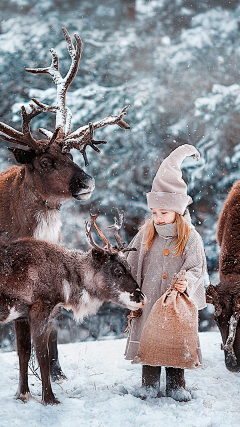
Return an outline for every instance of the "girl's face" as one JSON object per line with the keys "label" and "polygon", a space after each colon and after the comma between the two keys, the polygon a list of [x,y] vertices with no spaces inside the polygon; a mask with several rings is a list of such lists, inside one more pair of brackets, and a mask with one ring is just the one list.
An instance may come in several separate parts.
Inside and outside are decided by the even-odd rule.
{"label": "girl's face", "polygon": [[168,210],[164,209],[159,209],[151,208],[152,213],[152,217],[155,224],[160,225],[169,224],[174,222],[175,221],[176,213],[173,211]]}

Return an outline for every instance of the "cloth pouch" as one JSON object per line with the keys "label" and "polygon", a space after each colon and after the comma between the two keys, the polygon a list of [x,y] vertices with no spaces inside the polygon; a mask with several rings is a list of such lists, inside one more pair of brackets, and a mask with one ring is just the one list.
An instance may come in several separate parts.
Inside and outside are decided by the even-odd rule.
{"label": "cloth pouch", "polygon": [[171,286],[155,303],[150,313],[144,326],[140,341],[138,354],[131,363],[141,363],[145,365],[156,366],[163,366],[187,369],[193,369],[203,367],[198,335],[198,309],[186,292],[182,293],[178,292],[174,287],[177,280],[184,280],[186,272],[182,270],[180,273],[174,275]]}

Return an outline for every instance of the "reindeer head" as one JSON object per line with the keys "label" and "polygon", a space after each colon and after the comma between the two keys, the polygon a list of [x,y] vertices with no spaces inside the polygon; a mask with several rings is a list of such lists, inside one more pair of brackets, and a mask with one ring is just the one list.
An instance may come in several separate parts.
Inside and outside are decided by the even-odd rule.
{"label": "reindeer head", "polygon": [[222,348],[225,354],[225,363],[228,370],[235,372],[240,372],[240,328],[238,324],[240,316],[240,308],[239,285],[237,290],[235,285],[236,281],[236,276],[233,280],[221,282],[215,287],[212,285],[208,286],[206,292],[207,298],[207,302],[213,304],[215,307],[215,312],[214,316],[222,337]]}
{"label": "reindeer head", "polygon": [[[81,200],[85,200],[89,197],[94,188],[94,179],[88,175],[80,168],[72,162],[72,158],[69,153],[72,148],[78,149],[82,154],[87,167],[88,161],[86,153],[86,149],[88,145],[100,154],[98,145],[107,143],[104,141],[94,141],[94,131],[107,125],[117,124],[121,129],[130,129],[129,125],[122,120],[128,107],[124,107],[118,116],[110,115],[99,121],[83,126],[71,133],[71,124],[72,114],[70,110],[66,105],[66,97],[67,91],[77,73],[81,56],[82,48],[82,42],[78,34],[73,35],[77,44],[75,47],[67,30],[63,27],[63,33],[66,40],[69,54],[71,58],[71,64],[68,72],[65,77],[62,77],[59,70],[59,60],[55,49],[50,49],[52,57],[52,63],[48,68],[26,69],[26,71],[37,74],[42,73],[50,75],[57,87],[57,100],[55,105],[50,106],[42,103],[33,97],[34,105],[30,103],[31,111],[28,113],[23,105],[22,110],[22,133],[5,124],[0,121],[0,137],[8,142],[15,143],[28,148],[27,149],[11,148],[11,149],[18,163],[24,164],[31,178],[39,181],[39,187],[44,194],[40,194],[45,198],[49,199],[49,194],[61,200],[63,200],[73,197]],[[44,129],[38,129],[45,137],[45,139],[37,140],[32,136],[30,128],[30,121],[42,112],[52,113],[56,115],[56,124],[54,132]]]}
{"label": "reindeer head", "polygon": [[[135,279],[132,277],[129,265],[124,255],[125,252],[130,251],[134,251],[137,249],[125,247],[118,232],[119,232],[123,222],[123,212],[120,213],[121,223],[119,226],[115,217],[115,225],[110,227],[116,229],[115,237],[119,247],[113,247],[96,224],[97,215],[91,215],[91,224],[88,229],[88,222],[86,222],[86,233],[93,248],[91,252],[96,268],[95,267],[94,281],[93,285],[98,293],[98,297],[100,297],[104,300],[112,301],[124,306],[132,310],[136,310],[146,305],[147,300],[145,295],[141,291]],[[93,240],[91,233],[93,226],[94,226],[100,236],[107,246],[102,248],[96,244]]]}

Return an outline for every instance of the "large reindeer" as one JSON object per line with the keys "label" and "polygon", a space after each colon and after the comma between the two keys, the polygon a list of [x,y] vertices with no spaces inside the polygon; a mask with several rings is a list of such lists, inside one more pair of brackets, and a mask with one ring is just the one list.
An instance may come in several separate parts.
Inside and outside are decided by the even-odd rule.
{"label": "large reindeer", "polygon": [[[49,372],[48,338],[52,327],[52,321],[57,315],[62,307],[68,310],[72,310],[77,321],[81,321],[85,315],[95,313],[104,301],[112,301],[133,310],[143,307],[146,303],[146,298],[139,288],[132,276],[127,261],[123,254],[127,251],[135,250],[135,248],[125,248],[118,233],[116,233],[118,248],[112,246],[95,223],[97,215],[91,217],[91,225],[86,224],[86,233],[93,248],[87,252],[68,250],[63,247],[46,242],[28,238],[9,243],[1,242],[0,251],[0,322],[8,322],[16,318],[20,320],[28,318],[30,326],[30,331],[41,371],[42,385],[42,404],[58,404],[51,387]],[[18,350],[20,370],[17,397],[25,402],[31,397],[28,384],[27,368],[31,350],[29,343],[27,348]],[[91,234],[94,225],[107,245],[105,250],[95,243]]]}
{"label": "large reindeer", "polygon": [[[10,240],[25,237],[32,237],[56,243],[60,240],[61,223],[59,210],[62,203],[69,199],[85,200],[89,198],[95,186],[94,179],[88,175],[77,165],[73,161],[70,152],[72,148],[78,149],[83,155],[86,166],[88,162],[85,148],[89,146],[96,151],[100,152],[97,145],[106,141],[95,141],[93,137],[94,131],[107,125],[115,124],[124,129],[128,129],[129,125],[122,120],[128,107],[123,108],[118,116],[110,115],[103,119],[79,128],[71,133],[71,111],[66,105],[66,97],[67,91],[77,72],[82,50],[82,43],[80,37],[75,33],[76,47],[73,43],[67,30],[63,27],[63,31],[71,60],[71,64],[68,72],[64,78],[60,75],[58,57],[55,49],[50,49],[52,57],[52,63],[48,68],[27,69],[28,72],[49,74],[52,78],[57,87],[57,101],[55,105],[51,106],[46,105],[33,98],[35,105],[30,105],[32,110],[28,113],[23,105],[22,110],[22,132],[18,131],[6,124],[0,122],[0,137],[8,142],[18,144],[25,147],[24,149],[18,147],[10,148],[16,159],[22,166],[14,166],[0,174],[0,235],[6,235]],[[56,114],[56,126],[54,132],[44,129],[39,129],[46,139],[36,140],[31,133],[30,123],[33,118],[43,112],[50,112]],[[53,379],[65,378],[58,361],[57,348],[57,336],[54,330],[49,338],[51,375]],[[15,326],[18,338],[18,347],[23,348],[27,345],[26,340],[29,336],[29,326],[27,322],[15,320]]]}
{"label": "large reindeer", "polygon": [[220,283],[215,287],[210,285],[207,290],[207,302],[214,304],[215,308],[215,319],[220,330],[223,342],[222,347],[225,353],[225,363],[227,368],[231,371],[240,371],[240,326],[238,323],[240,315],[240,180],[233,185],[233,186],[224,205],[219,219],[217,233],[217,241],[221,248],[219,263]]}

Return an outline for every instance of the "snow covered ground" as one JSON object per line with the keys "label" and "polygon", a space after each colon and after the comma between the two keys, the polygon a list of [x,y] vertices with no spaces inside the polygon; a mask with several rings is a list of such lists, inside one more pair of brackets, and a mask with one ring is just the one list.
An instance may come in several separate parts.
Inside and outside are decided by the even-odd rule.
{"label": "snow covered ground", "polygon": [[[186,371],[187,386],[192,390],[194,397],[189,403],[179,403],[170,398],[164,397],[160,399],[148,398],[144,401],[137,398],[132,395],[135,389],[139,387],[141,382],[141,366],[132,364],[123,357],[126,339],[116,340],[98,341],[60,345],[59,349],[61,364],[69,379],[61,385],[53,384],[54,392],[63,405],[43,407],[39,402],[41,394],[41,382],[34,376],[30,375],[30,385],[33,396],[39,401],[32,400],[25,404],[14,399],[18,380],[18,360],[15,352],[5,353],[0,353],[0,427],[22,426],[61,427],[155,427],[240,427],[240,374],[230,372],[226,370],[223,359],[223,353],[220,349],[221,340],[219,332],[206,332],[200,334],[200,338],[205,365],[205,370]],[[163,392],[165,384],[165,375],[163,375],[161,385]]]}

